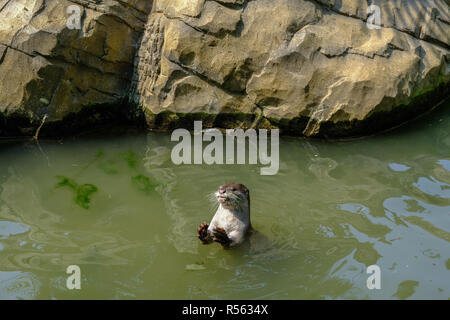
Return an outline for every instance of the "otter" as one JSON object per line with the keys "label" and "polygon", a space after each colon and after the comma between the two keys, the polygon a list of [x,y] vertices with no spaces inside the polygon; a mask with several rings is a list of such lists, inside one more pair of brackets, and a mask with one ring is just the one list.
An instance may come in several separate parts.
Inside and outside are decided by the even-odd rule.
{"label": "otter", "polygon": [[249,190],[243,184],[229,183],[225,183],[218,188],[214,195],[219,203],[219,207],[209,225],[205,222],[198,227],[198,237],[203,244],[209,244],[213,242],[217,242],[227,249],[242,243],[247,233],[251,228],[250,215],[250,197]]}

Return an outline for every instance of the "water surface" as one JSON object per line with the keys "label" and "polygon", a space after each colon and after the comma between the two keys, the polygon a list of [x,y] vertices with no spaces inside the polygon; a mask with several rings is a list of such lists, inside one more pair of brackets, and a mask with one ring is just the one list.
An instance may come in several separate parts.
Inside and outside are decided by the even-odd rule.
{"label": "water surface", "polygon": [[[450,103],[446,107],[403,128],[386,134],[352,141],[330,142],[284,137],[280,142],[280,170],[276,176],[260,176],[260,167],[251,165],[175,166],[170,159],[172,144],[169,135],[152,133],[138,134],[133,133],[52,141],[0,143],[0,299],[337,299],[449,299],[450,293]],[[203,221],[211,219],[215,209],[208,196],[225,181],[237,181],[250,188],[252,201],[252,222],[257,233],[236,250],[223,250],[217,245],[202,246],[196,238],[196,227]],[[82,290],[67,290],[65,269],[70,265],[80,265],[82,276]],[[381,268],[381,290],[368,290],[366,268],[374,263]]]}

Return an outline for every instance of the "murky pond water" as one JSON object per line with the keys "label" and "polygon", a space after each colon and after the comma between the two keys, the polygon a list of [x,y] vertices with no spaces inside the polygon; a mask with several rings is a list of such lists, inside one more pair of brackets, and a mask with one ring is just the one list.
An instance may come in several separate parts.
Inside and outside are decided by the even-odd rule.
{"label": "murky pond water", "polygon": [[[450,103],[447,106],[415,123],[390,133],[354,141],[332,142],[287,138],[280,140],[280,170],[276,176],[261,176],[257,165],[174,166],[169,158],[173,144],[168,134],[124,134],[114,137],[67,139],[59,141],[0,143],[0,299],[7,299],[255,299],[365,299],[376,298],[449,299],[450,290]],[[252,207],[252,223],[257,232],[245,243],[235,250],[223,250],[216,244],[203,247],[196,238],[196,228],[202,221],[211,219],[215,209],[207,196],[225,181],[241,182],[251,189]],[[367,267],[375,264],[381,268],[381,290],[369,290],[366,285]],[[68,290],[66,267],[77,264],[81,270],[81,290]]]}

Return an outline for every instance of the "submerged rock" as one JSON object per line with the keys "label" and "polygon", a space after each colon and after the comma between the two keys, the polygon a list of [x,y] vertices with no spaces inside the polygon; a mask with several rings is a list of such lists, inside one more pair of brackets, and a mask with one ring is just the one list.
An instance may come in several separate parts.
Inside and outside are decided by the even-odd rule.
{"label": "submerged rock", "polygon": [[[97,1],[93,0],[59,1],[27,0],[8,1],[0,0],[0,98],[0,134],[26,134],[39,125],[44,115],[49,116],[42,134],[118,118],[138,119],[142,110],[150,127],[163,129],[192,126],[193,119],[202,119],[209,125],[228,127],[239,126],[280,127],[285,134],[337,137],[368,134],[395,126],[433,108],[439,101],[448,96],[450,73],[450,20],[448,0],[412,0],[372,1],[378,8],[370,7],[366,0],[159,0]],[[68,7],[76,3],[81,9],[80,29],[68,29]],[[375,22],[379,11],[380,26],[367,25]]]}

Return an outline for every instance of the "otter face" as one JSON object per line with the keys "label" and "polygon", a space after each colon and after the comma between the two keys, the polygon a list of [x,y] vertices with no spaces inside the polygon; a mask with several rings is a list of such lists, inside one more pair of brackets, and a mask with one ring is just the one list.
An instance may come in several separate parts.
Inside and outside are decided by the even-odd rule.
{"label": "otter face", "polygon": [[225,183],[219,187],[215,195],[217,199],[222,206],[226,208],[239,208],[245,205],[249,206],[249,190],[245,186],[241,184],[231,183]]}

